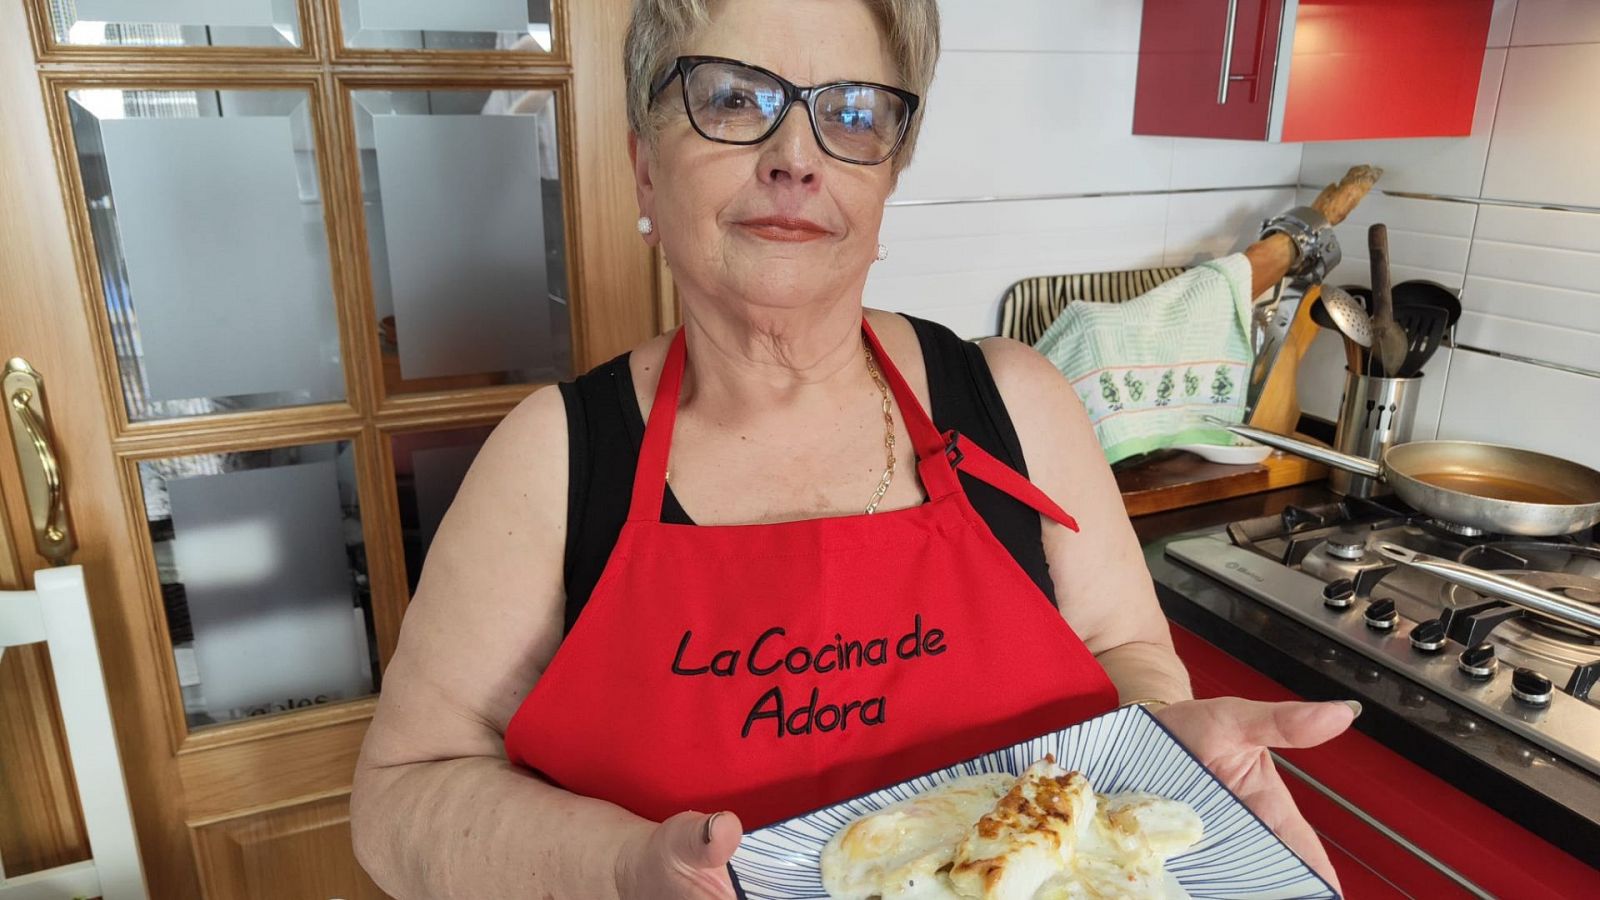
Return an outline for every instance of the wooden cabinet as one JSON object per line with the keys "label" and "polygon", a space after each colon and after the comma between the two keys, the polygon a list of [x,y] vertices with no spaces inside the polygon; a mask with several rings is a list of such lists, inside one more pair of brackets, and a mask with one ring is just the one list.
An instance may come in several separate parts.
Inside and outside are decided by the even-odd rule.
{"label": "wooden cabinet", "polygon": [[[207,3],[84,4],[15,0],[0,6],[0,359],[24,357],[48,384],[47,435],[25,467],[8,439],[0,456],[0,588],[19,589],[49,561],[33,552],[38,475],[51,462],[83,565],[148,892],[155,900],[353,900],[383,896],[355,862],[346,807],[355,763],[428,541],[486,432],[538,386],[587,369],[658,333],[657,267],[639,236],[619,54],[630,0],[498,4],[492,16],[471,4],[375,4],[346,0],[257,3],[246,17]],[[24,647],[0,659],[0,852],[12,877],[90,855],[43,652]]]}
{"label": "wooden cabinet", "polygon": [[1145,0],[1134,116],[1134,134],[1281,141],[1306,141],[1459,136],[1470,135],[1493,5],[1492,0]]}

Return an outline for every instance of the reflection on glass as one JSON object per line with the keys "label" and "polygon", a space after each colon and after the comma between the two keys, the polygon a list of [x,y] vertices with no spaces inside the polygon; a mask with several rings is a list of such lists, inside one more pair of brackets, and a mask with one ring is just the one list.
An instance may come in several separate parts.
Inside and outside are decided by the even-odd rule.
{"label": "reflection on glass", "polygon": [[188,723],[193,728],[368,696],[377,689],[377,656],[352,446],[348,441],[265,450],[150,460],[139,464],[145,504]]}
{"label": "reflection on glass", "polygon": [[447,4],[434,0],[337,0],[345,45],[352,48],[402,50],[501,51],[547,53],[552,49],[551,0],[453,0]]}
{"label": "reflection on glass", "polygon": [[395,478],[409,589],[414,595],[426,555],[446,511],[452,503],[468,469],[492,430],[493,425],[458,430],[400,433],[392,436]]}
{"label": "reflection on glass", "polygon": [[82,88],[69,93],[71,119],[96,254],[127,411],[131,421],[333,401],[345,396],[324,213],[306,94],[301,91],[147,91]]}
{"label": "reflection on glass", "polygon": [[84,46],[171,46],[294,47],[300,45],[300,31],[295,0],[47,0],[57,43]]}
{"label": "reflection on glass", "polygon": [[558,380],[571,371],[571,342],[555,96],[549,90],[447,91],[354,91],[355,129],[360,154],[363,204],[385,382],[388,394]]}

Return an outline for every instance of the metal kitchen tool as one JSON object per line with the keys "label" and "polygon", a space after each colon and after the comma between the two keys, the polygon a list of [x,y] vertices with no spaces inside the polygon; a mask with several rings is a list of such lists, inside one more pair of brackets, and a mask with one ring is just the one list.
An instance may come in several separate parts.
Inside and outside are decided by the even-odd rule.
{"label": "metal kitchen tool", "polygon": [[1462,441],[1427,441],[1398,444],[1385,451],[1381,463],[1259,429],[1231,424],[1212,416],[1207,420],[1243,437],[1390,485],[1399,499],[1422,513],[1450,525],[1509,535],[1544,537],[1576,533],[1600,523],[1600,472],[1558,457],[1505,446]]}
{"label": "metal kitchen tool", "polygon": [[1349,293],[1337,287],[1326,287],[1320,300],[1322,307],[1343,338],[1348,371],[1358,373],[1365,372],[1364,348],[1370,348],[1372,341],[1371,320],[1364,307]]}
{"label": "metal kitchen tool", "polygon": [[1285,289],[1281,284],[1273,299],[1256,307],[1257,324],[1260,330],[1260,345],[1256,351],[1246,391],[1246,409],[1254,409],[1267,378],[1288,334],[1289,328],[1304,292],[1304,285],[1291,285]]}
{"label": "metal kitchen tool", "polygon": [[1379,541],[1371,548],[1384,557],[1431,574],[1443,580],[1469,589],[1487,597],[1500,600],[1556,619],[1594,634],[1600,634],[1600,608],[1545,589],[1472,566],[1445,560],[1412,550],[1391,542]]}
{"label": "metal kitchen tool", "polygon": [[[1410,439],[1416,411],[1419,378],[1384,378],[1366,375],[1358,368],[1347,370],[1341,406],[1337,421],[1334,448],[1341,453],[1378,461],[1391,446],[1404,443]],[[1329,475],[1329,488],[1340,495],[1364,498],[1387,492],[1380,481],[1337,468]]]}

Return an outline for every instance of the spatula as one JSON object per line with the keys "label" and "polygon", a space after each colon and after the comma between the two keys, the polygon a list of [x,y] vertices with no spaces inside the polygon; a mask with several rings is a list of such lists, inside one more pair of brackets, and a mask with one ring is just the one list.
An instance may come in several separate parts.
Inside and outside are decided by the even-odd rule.
{"label": "spatula", "polygon": [[1428,362],[1437,350],[1449,325],[1450,311],[1444,308],[1422,304],[1411,304],[1395,308],[1396,323],[1404,330],[1408,340],[1408,347],[1404,362],[1399,371],[1399,376],[1408,378],[1420,375]]}

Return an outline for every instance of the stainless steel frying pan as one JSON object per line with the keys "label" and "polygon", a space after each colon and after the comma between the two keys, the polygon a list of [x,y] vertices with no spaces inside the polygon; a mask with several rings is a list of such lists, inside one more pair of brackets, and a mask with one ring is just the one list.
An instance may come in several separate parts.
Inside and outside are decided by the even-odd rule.
{"label": "stainless steel frying pan", "polygon": [[[1443,521],[1507,535],[1546,537],[1572,533],[1600,524],[1600,472],[1561,458],[1511,447],[1463,441],[1424,441],[1395,445],[1386,451],[1381,463],[1243,425],[1225,425],[1232,432],[1255,441],[1341,469],[1388,483],[1399,499],[1420,512]],[[1507,495],[1539,496],[1539,503],[1523,499],[1507,499]],[[1469,489],[1473,485],[1482,486],[1481,493]]]}

